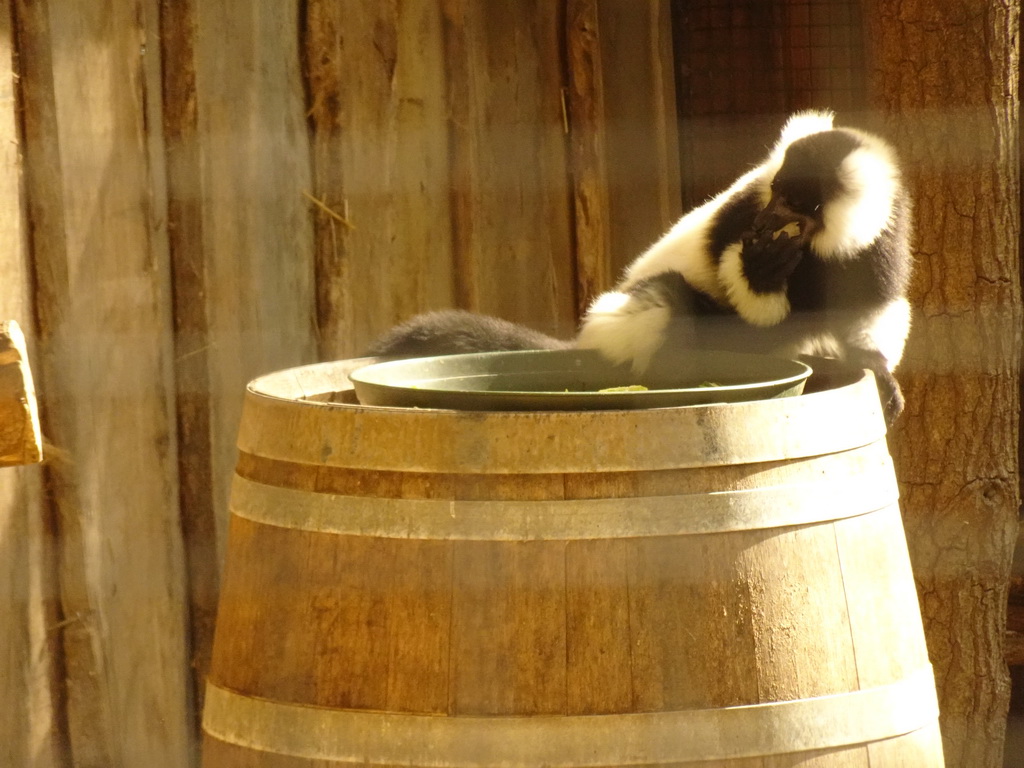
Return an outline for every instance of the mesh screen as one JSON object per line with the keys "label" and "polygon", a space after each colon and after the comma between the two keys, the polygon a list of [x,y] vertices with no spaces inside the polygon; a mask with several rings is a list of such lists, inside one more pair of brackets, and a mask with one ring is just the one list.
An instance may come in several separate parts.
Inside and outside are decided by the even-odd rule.
{"label": "mesh screen", "polygon": [[859,0],[674,0],[673,14],[684,202],[688,208],[713,193],[762,158],[786,115],[803,108],[830,108],[841,114],[864,109],[865,83],[862,20]]}

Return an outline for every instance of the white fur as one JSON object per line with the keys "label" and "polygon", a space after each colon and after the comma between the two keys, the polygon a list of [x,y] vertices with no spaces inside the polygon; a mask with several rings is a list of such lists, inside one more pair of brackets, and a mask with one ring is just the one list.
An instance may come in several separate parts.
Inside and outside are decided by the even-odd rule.
{"label": "white fur", "polygon": [[811,134],[832,129],[834,117],[830,111],[803,111],[790,117],[766,162],[744,174],[725,190],[684,216],[660,239],[630,265],[620,288],[625,289],[648,277],[670,270],[680,273],[690,285],[718,300],[726,299],[726,292],[720,281],[720,275],[708,255],[706,237],[711,220],[723,203],[737,192],[753,183],[757,185],[763,204],[767,204],[771,196],[770,183],[783,161],[786,149],[792,142]]}
{"label": "white fur", "polygon": [[599,296],[589,308],[576,341],[578,347],[598,350],[613,363],[618,364],[631,360],[634,372],[641,373],[647,368],[651,358],[663,341],[666,328],[671,319],[671,310],[667,307],[655,305],[637,306],[637,302],[628,294],[612,291]]}
{"label": "white fur", "polygon": [[727,292],[720,281],[720,276],[708,254],[706,238],[711,220],[724,202],[740,190],[754,183],[758,188],[763,204],[767,204],[771,196],[770,182],[783,162],[786,148],[793,142],[811,134],[832,129],[834,117],[830,111],[803,111],[790,117],[768,159],[761,165],[744,174],[725,190],[684,216],[660,239],[630,265],[620,288],[625,289],[646,278],[670,270],[680,273],[691,286],[720,301],[727,299]]}
{"label": "white fur", "polygon": [[726,300],[726,294],[707,249],[707,236],[711,220],[725,200],[754,181],[758,182],[765,191],[764,203],[768,202],[770,177],[766,175],[766,168],[762,166],[747,172],[728,188],[681,218],[668,232],[630,265],[620,288],[627,289],[641,280],[671,270],[682,274],[687,283],[720,302]]}
{"label": "white fur", "polygon": [[[632,299],[625,291],[643,280],[668,271],[676,271],[690,285],[723,304],[730,304],[744,321],[765,328],[782,322],[792,311],[785,291],[768,294],[753,291],[743,272],[740,242],[727,245],[717,268],[708,252],[708,231],[711,221],[725,201],[742,189],[755,185],[764,206],[771,200],[771,182],[784,161],[786,150],[793,142],[819,132],[833,130],[833,113],[809,111],[795,114],[787,122],[766,161],[737,179],[730,187],[686,215],[631,264],[617,290],[600,295],[588,311],[576,343],[580,347],[597,349],[616,364],[631,360],[635,371],[644,370],[657,350],[672,319],[670,308]],[[848,156],[838,172],[843,193],[823,206],[823,227],[811,236],[811,248],[823,259],[854,259],[892,223],[894,204],[901,193],[899,173],[891,148],[882,139],[846,128],[856,135],[863,145]],[[800,340],[779,352],[791,355],[803,353],[841,356],[845,345],[877,350],[885,356],[890,371],[899,363],[910,325],[910,305],[901,297],[864,319],[845,339],[822,327],[818,334]]]}
{"label": "white fur", "polygon": [[816,133],[827,131],[833,129],[834,115],[831,111],[820,111],[808,110],[793,114],[787,121],[781,132],[780,138],[775,147],[773,154],[784,153],[785,148],[797,140]]}
{"label": "white fur", "polygon": [[842,348],[833,334],[826,332],[802,339],[790,345],[786,345],[771,351],[777,355],[783,357],[790,358],[802,355],[812,355],[837,358],[842,358]]}
{"label": "white fur", "polygon": [[826,259],[856,258],[860,251],[870,245],[891,222],[894,202],[900,188],[898,172],[889,146],[874,137],[858,133],[865,145],[850,154],[843,162],[838,174],[844,191],[838,198],[826,204],[823,210],[824,227],[812,236],[811,245],[818,255]]}
{"label": "white fur", "polygon": [[911,322],[911,312],[909,302],[903,297],[889,303],[869,318],[859,330],[851,335],[850,342],[859,347],[878,349],[886,359],[888,370],[893,371],[902,359],[906,339],[909,333]]}
{"label": "white fur", "polygon": [[[893,372],[901,361],[911,322],[911,311],[909,303],[904,297],[890,302],[868,317],[848,334],[845,341],[852,346],[864,349],[876,349],[885,357],[888,370]],[[833,334],[826,332],[774,350],[776,354],[788,357],[804,354],[840,358],[844,358],[844,349]]]}
{"label": "white fur", "polygon": [[756,170],[764,181],[761,190],[762,205],[767,205],[771,196],[770,183],[781,167],[784,160],[786,150],[793,142],[815,133],[832,130],[834,118],[833,112],[808,110],[796,113],[789,118],[781,132],[780,137],[772,149],[767,160]]}
{"label": "white fur", "polygon": [[722,255],[719,270],[719,280],[725,288],[730,303],[744,320],[754,325],[765,327],[776,325],[786,318],[790,311],[790,304],[785,292],[759,293],[752,290],[744,274],[741,256],[742,245],[737,243],[726,248]]}

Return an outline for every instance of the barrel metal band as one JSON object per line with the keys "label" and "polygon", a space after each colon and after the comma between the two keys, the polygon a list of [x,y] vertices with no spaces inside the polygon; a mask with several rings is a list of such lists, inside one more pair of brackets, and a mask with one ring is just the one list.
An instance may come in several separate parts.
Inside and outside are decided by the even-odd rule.
{"label": "barrel metal band", "polygon": [[901,736],[934,724],[938,714],[932,669],[928,666],[893,684],[849,693],[782,702],[715,709],[585,716],[489,717],[435,716],[328,709],[269,701],[235,693],[208,682],[203,724],[207,734],[223,742],[269,753],[363,765],[403,765],[473,768],[480,766],[560,766],[657,765],[749,757],[845,747]]}
{"label": "barrel metal band", "polygon": [[229,504],[234,515],[260,523],[304,531],[381,537],[435,540],[582,540],[700,534],[762,529],[827,522],[870,513],[897,504],[898,490],[893,473],[876,473],[866,476],[835,478],[784,486],[712,493],[628,498],[541,501],[408,499],[350,496],[308,492],[257,483],[235,475]]}

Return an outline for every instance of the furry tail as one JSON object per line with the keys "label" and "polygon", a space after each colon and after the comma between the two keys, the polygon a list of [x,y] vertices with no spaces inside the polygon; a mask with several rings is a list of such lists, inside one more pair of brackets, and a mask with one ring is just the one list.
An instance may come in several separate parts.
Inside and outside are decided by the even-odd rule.
{"label": "furry tail", "polygon": [[388,331],[372,343],[366,352],[366,356],[428,356],[484,352],[571,348],[572,344],[523,326],[502,319],[461,310],[443,310],[418,315]]}

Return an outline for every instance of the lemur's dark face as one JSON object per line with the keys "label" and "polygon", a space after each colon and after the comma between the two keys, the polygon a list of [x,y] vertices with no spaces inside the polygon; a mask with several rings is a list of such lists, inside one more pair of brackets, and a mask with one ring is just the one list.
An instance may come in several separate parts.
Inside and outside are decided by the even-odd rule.
{"label": "lemur's dark face", "polygon": [[858,138],[842,130],[832,130],[810,135],[794,142],[787,148],[782,165],[771,183],[772,198],[755,222],[755,230],[771,229],[775,231],[793,222],[799,226],[801,238],[806,239],[823,225],[824,206],[843,192],[839,172],[845,158],[859,146]]}

